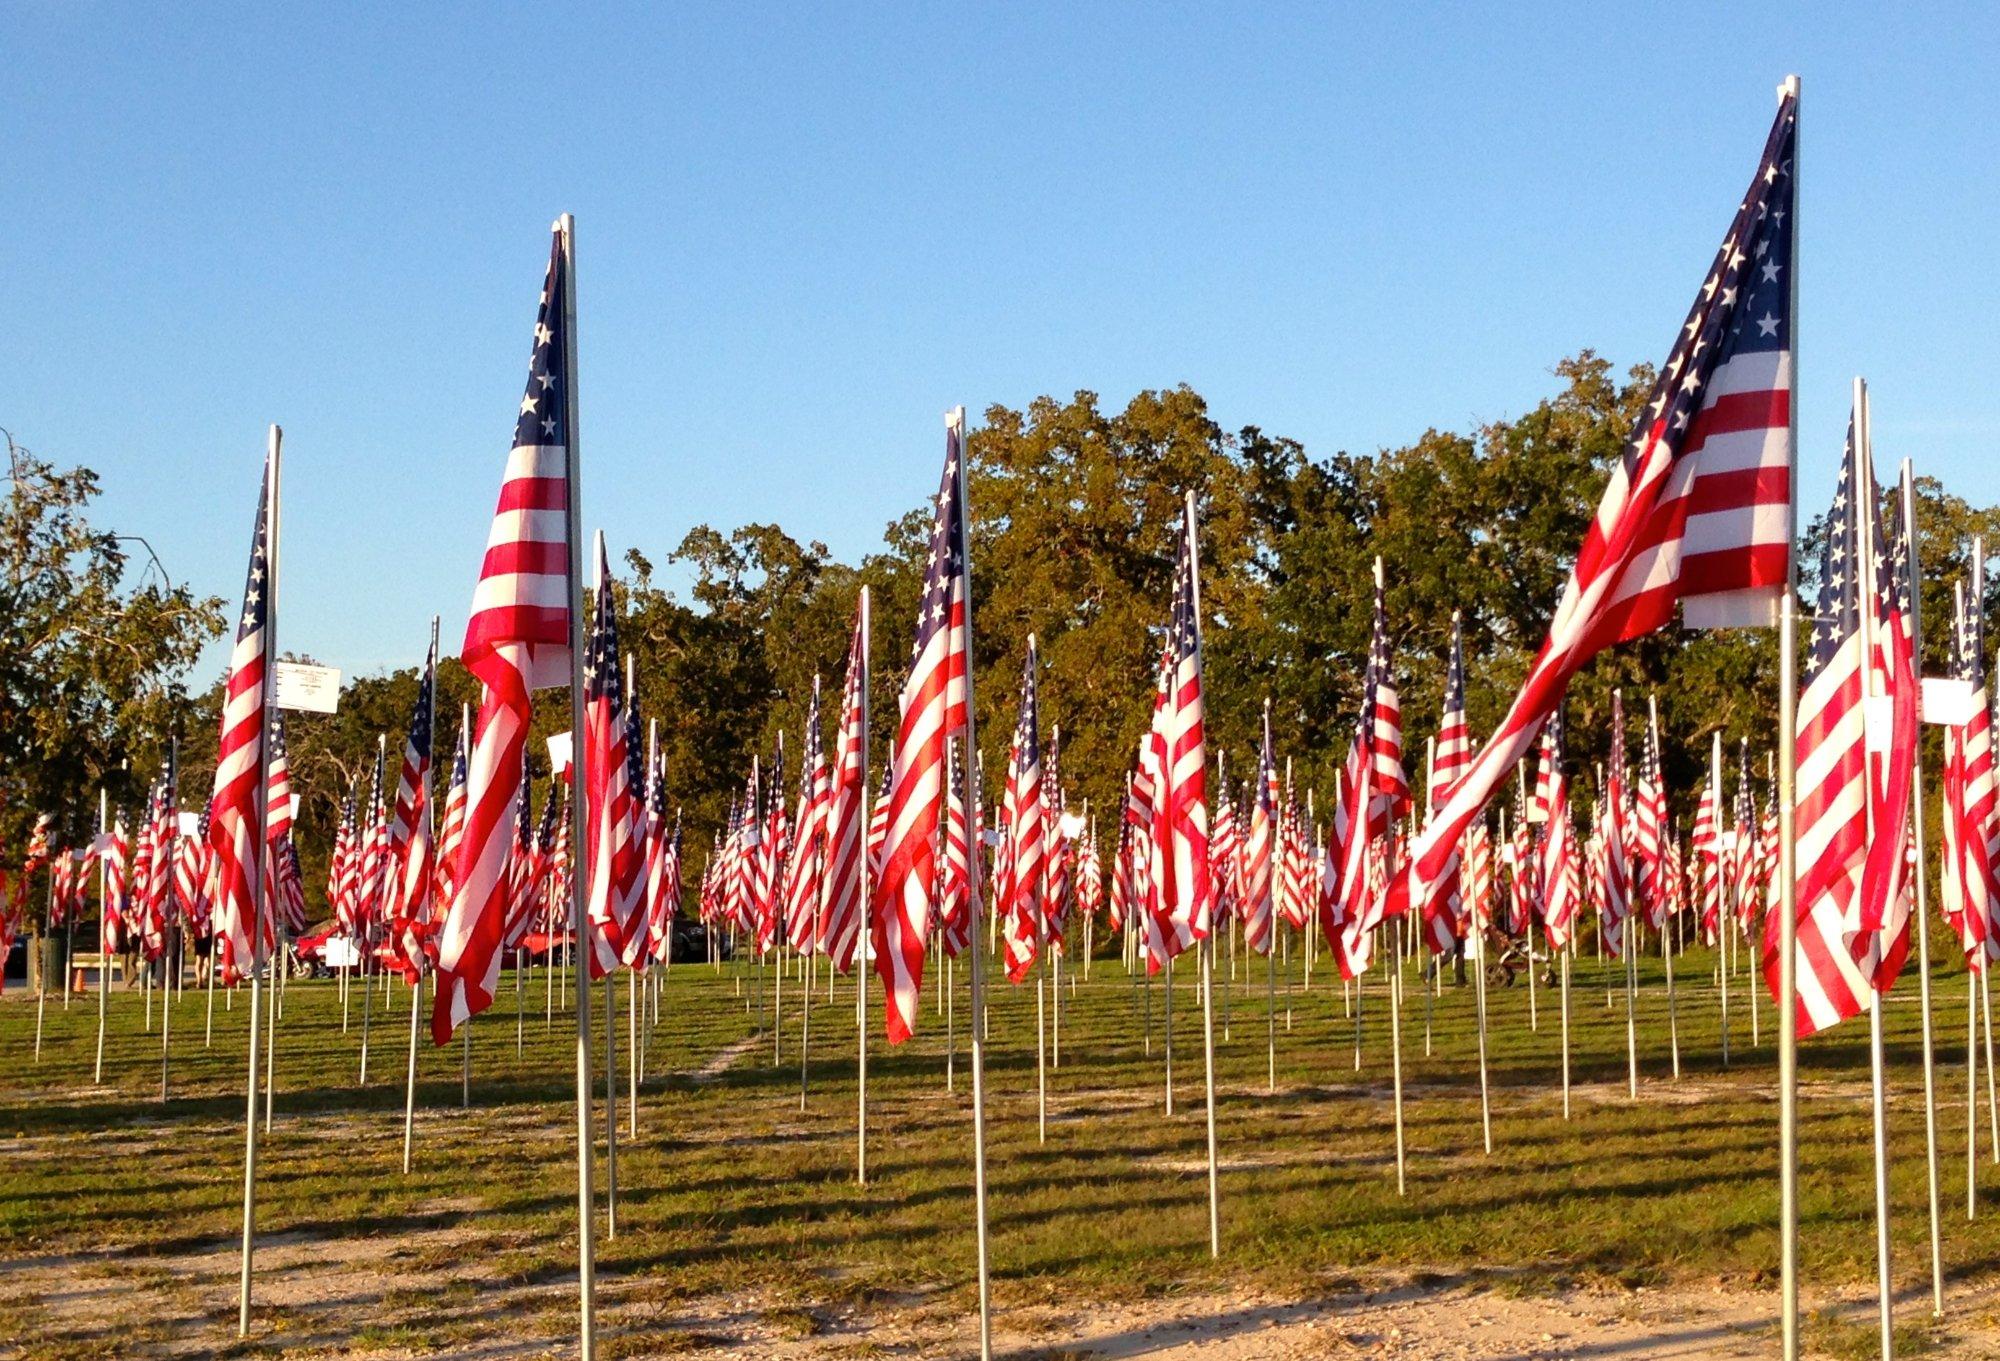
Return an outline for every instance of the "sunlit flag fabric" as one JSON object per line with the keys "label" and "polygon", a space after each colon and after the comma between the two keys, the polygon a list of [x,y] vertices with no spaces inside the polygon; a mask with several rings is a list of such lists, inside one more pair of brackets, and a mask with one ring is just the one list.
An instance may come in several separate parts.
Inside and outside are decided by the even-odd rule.
{"label": "sunlit flag fabric", "polygon": [[1271,732],[1268,700],[1263,717],[1261,748],[1244,856],[1245,869],[1242,913],[1245,947],[1259,954],[1269,954],[1274,944],[1274,863],[1278,793],[1276,768]]}
{"label": "sunlit flag fabric", "polygon": [[768,950],[778,943],[782,925],[780,896],[782,867],[787,858],[787,824],[785,802],[784,744],[781,730],[765,787],[769,792],[759,807],[763,809],[760,836],[760,852],[755,861],[755,908],[758,924],[759,951]]}
{"label": "sunlit flag fabric", "polygon": [[634,828],[638,792],[631,785],[615,603],[605,544],[601,533],[597,540],[595,604],[584,660],[584,737],[582,758],[587,846],[585,898],[591,977],[602,978],[625,959],[627,943],[639,925],[638,885],[641,850]]}
{"label": "sunlit flag fabric", "polygon": [[817,936],[820,949],[843,974],[852,967],[861,919],[867,783],[865,752],[867,737],[864,727],[866,664],[862,618],[858,604],[843,689],[827,819],[825,867],[818,910]]}
{"label": "sunlit flag fabric", "polygon": [[1044,858],[1045,884],[1043,914],[1043,934],[1060,952],[1069,912],[1072,846],[1062,827],[1067,810],[1061,779],[1061,729],[1057,725],[1044,753],[1045,784],[1044,789]]}
{"label": "sunlit flag fabric", "polygon": [[1159,909],[1166,923],[1167,948],[1176,955],[1211,934],[1215,891],[1209,865],[1209,832],[1206,787],[1206,741],[1195,523],[1190,512],[1185,512],[1175,561],[1175,583],[1167,634],[1161,696],[1155,710],[1160,761],[1155,815],[1150,829],[1156,845],[1154,861],[1159,871]]}
{"label": "sunlit flag fabric", "polygon": [[435,896],[440,912],[450,901],[463,837],[466,811],[467,745],[468,734],[462,727],[455,746],[450,782],[446,795],[437,846],[435,880]]}
{"label": "sunlit flag fabric", "polygon": [[886,840],[870,913],[875,965],[885,987],[885,1032],[890,1043],[901,1043],[913,1033],[917,1017],[931,904],[935,901],[938,879],[938,826],[945,813],[945,742],[966,731],[971,647],[964,584],[969,572],[962,475],[962,427],[948,423],[946,456],[934,514],[909,676],[900,695],[900,719],[891,758]]}
{"label": "sunlit flag fabric", "polygon": [[1964,612],[1957,634],[1956,671],[1972,692],[1968,721],[1945,727],[1942,835],[1942,885],[1945,911],[1959,937],[1969,969],[1982,969],[1995,945],[1992,914],[2000,897],[1996,892],[1990,842],[1996,804],[1991,719],[1983,658],[1982,614],[1976,595],[1968,596],[1975,608]]}
{"label": "sunlit flag fabric", "polygon": [[108,843],[102,856],[105,872],[103,891],[103,905],[104,952],[111,954],[123,953],[128,936],[126,891],[130,843],[124,811],[121,807],[108,833]]}
{"label": "sunlit flag fabric", "polygon": [[953,739],[947,746],[947,815],[943,825],[943,861],[940,874],[939,943],[948,956],[957,957],[969,946],[975,924],[970,893],[969,834],[966,810],[958,769],[959,739]]}
{"label": "sunlit flag fabric", "polygon": [[[1797,720],[1797,1025],[1802,1038],[1868,1009],[1873,992],[1887,990],[1907,954],[1908,909],[1904,901],[1904,832],[1910,804],[1909,770],[1900,769],[1914,754],[1916,704],[1906,640],[1898,647],[1901,625],[1870,561],[1880,564],[1876,489],[1851,424],[1821,557],[1820,592]],[[1867,753],[1865,697],[1888,696],[1890,711],[1881,759]],[[1766,920],[1761,963],[1774,999],[1779,996],[1781,916],[1772,913]]]}
{"label": "sunlit flag fabric", "polygon": [[1559,707],[1550,717],[1541,739],[1541,763],[1537,786],[1544,794],[1545,821],[1541,845],[1540,875],[1544,929],[1551,949],[1561,950],[1570,943],[1579,896],[1581,865],[1570,812],[1566,773],[1563,768],[1563,718]]}
{"label": "sunlit flag fabric", "polygon": [[263,729],[268,698],[266,640],[269,603],[268,513],[269,466],[260,493],[242,607],[224,691],[218,762],[210,805],[209,841],[217,867],[214,958],[219,981],[227,985],[249,976],[263,961],[264,930],[259,914],[262,893],[264,764]]}
{"label": "sunlit flag fabric", "polygon": [[1678,601],[1690,627],[1773,624],[1787,578],[1791,468],[1792,309],[1797,95],[1783,96],[1751,182],[1600,501],[1542,647],[1504,718],[1440,813],[1417,838],[1396,896],[1416,895],[1443,872],[1460,835],[1533,742],[1577,670],[1604,648],[1666,626]]}
{"label": "sunlit flag fabric", "polygon": [[436,660],[434,651],[428,654],[408,727],[388,837],[389,903],[391,941],[409,979],[420,975],[426,958],[425,941],[431,930],[430,887],[433,880],[431,827],[428,811],[432,757]]}
{"label": "sunlit flag fabric", "polygon": [[270,717],[271,748],[266,814],[267,840],[269,844],[272,893],[276,905],[275,923],[294,937],[304,932],[306,923],[303,881],[293,837],[294,797],[290,781],[283,710],[273,710]]}
{"label": "sunlit flag fabric", "polygon": [[1664,884],[1664,863],[1670,832],[1667,820],[1665,792],[1662,777],[1657,725],[1650,720],[1644,730],[1640,760],[1635,779],[1630,834],[1631,890],[1636,910],[1644,909],[1646,922],[1656,931],[1663,925],[1668,911],[1668,896]]}
{"label": "sunlit flag fabric", "polygon": [[467,778],[467,814],[452,902],[440,935],[438,984],[431,1025],[434,1042],[447,1043],[457,1026],[491,1004],[498,979],[505,914],[505,874],[534,690],[568,683],[570,622],[568,436],[571,383],[566,328],[568,286],[562,232],[556,230],[538,309],[528,378],[468,625],[461,661],[481,683],[482,694]]}
{"label": "sunlit flag fabric", "polygon": [[1004,967],[1010,983],[1020,984],[1034,966],[1044,934],[1046,816],[1036,683],[1037,653],[1031,637],[1024,660],[1020,705],[1009,754],[1001,813],[1001,840],[994,879],[1000,915]]}
{"label": "sunlit flag fabric", "polygon": [[1604,801],[1599,813],[1598,829],[1603,837],[1602,900],[1604,945],[1613,958],[1622,958],[1627,945],[1629,919],[1632,915],[1630,868],[1628,859],[1631,834],[1627,821],[1625,729],[1621,694],[1614,692],[1612,699],[1611,747]]}
{"label": "sunlit flag fabric", "polygon": [[[1427,813],[1433,814],[1445,794],[1471,764],[1472,752],[1465,711],[1462,629],[1460,616],[1454,612],[1451,643],[1441,715],[1427,796]],[[1445,953],[1455,949],[1465,890],[1463,865],[1466,845],[1463,841],[1441,874],[1427,886],[1421,913],[1425,939],[1435,953]],[[1474,825],[1483,834],[1483,822]]]}
{"label": "sunlit flag fabric", "polygon": [[799,952],[813,953],[821,946],[816,921],[825,858],[824,838],[831,795],[831,774],[825,755],[819,684],[816,679],[806,721],[791,855],[786,867],[784,893],[787,938]]}
{"label": "sunlit flag fabric", "polygon": [[1712,945],[1719,940],[1724,884],[1722,845],[1722,835],[1716,814],[1716,793],[1713,780],[1705,780],[1698,803],[1691,837],[1700,883],[1699,913],[1703,940]]}
{"label": "sunlit flag fabric", "polygon": [[[1385,919],[1391,905],[1376,885],[1382,869],[1380,844],[1410,796],[1403,767],[1399,700],[1393,683],[1381,564],[1378,558],[1373,600],[1372,638],[1364,680],[1361,713],[1349,758],[1341,805],[1335,820],[1341,916],[1339,937],[1329,941],[1344,977],[1351,978],[1366,970],[1372,961],[1374,929]],[[1434,882],[1457,858],[1456,844],[1427,882]]]}

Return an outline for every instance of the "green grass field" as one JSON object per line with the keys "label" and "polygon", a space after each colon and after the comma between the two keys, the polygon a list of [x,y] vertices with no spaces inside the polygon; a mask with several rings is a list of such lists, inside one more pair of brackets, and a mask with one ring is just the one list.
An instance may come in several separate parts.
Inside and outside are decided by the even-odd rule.
{"label": "green grass field", "polygon": [[[989,1155],[995,1308],[1221,1289],[1321,1292],[1392,1271],[1526,1295],[1595,1285],[1768,1287],[1777,1308],[1775,1017],[1765,1001],[1752,1045],[1749,978],[1731,979],[1731,1064],[1723,1068],[1712,955],[1691,951],[1676,965],[1682,1077],[1671,1077],[1661,960],[1644,960],[1639,995],[1640,1097],[1628,1100],[1623,980],[1580,958],[1571,995],[1572,1118],[1561,1113],[1558,996],[1542,989],[1533,1030],[1525,986],[1490,994],[1493,1154],[1482,1152],[1472,987],[1446,986],[1430,1008],[1412,971],[1403,1015],[1408,1191],[1395,1186],[1387,994],[1379,972],[1364,990],[1360,1071],[1338,976],[1321,968],[1306,991],[1297,951],[1279,980],[1276,1092],[1268,1092],[1262,961],[1218,992],[1216,1029],[1223,1256],[1208,1257],[1200,999],[1191,956],[1175,981],[1175,1114],[1164,1113],[1164,985],[1138,985],[1111,959],[1063,985],[1060,1067],[1049,1071],[1047,1142],[1037,1132],[1034,988],[990,987]],[[504,1330],[539,1347],[559,1347],[575,1330],[574,1021],[545,1011],[545,976],[527,979],[519,1055],[511,974],[493,1011],[473,1025],[471,1109],[461,1109],[460,1051],[421,1044],[415,1169],[400,1172],[409,991],[397,981],[372,1016],[370,1085],[357,1086],[363,1006],[356,986],[345,1031],[334,985],[290,983],[279,1030],[274,1129],[262,1145],[257,1218],[265,1250],[252,1339],[235,1343],[235,1239],[240,1230],[247,995],[215,1002],[213,1044],[204,1044],[205,997],[191,988],[173,1007],[169,1100],[160,1102],[160,1003],[148,1032],[141,993],[113,989],[103,1087],[91,1086],[98,998],[49,999],[37,1062],[35,999],[16,990],[0,1003],[0,1133],[6,1148],[0,1239],[0,1335],[29,1355],[422,1353]],[[683,964],[668,977],[649,1039],[637,1137],[620,1132],[618,1235],[597,1234],[608,1355],[692,1351],[730,1338],[731,1300],[762,1329],[810,1335],[852,1310],[964,1315],[976,1306],[965,975],[957,974],[955,1090],[944,1090],[946,1018],[927,1007],[921,1034],[895,1052],[870,1049],[870,1184],[856,1184],[854,989],[818,980],[808,1107],[800,1111],[798,980],[785,981],[781,1060],[759,1014],[775,992],[770,974]],[[1874,1236],[1866,1024],[1858,1020],[1806,1043],[1801,1054],[1801,1260],[1809,1301],[1873,1280]],[[1966,1221],[1965,974],[1952,963],[1936,979],[1945,1290],[1984,1297],[2000,1254],[2000,1168],[1982,1127],[1980,1217]],[[1917,981],[1914,965],[1887,1013],[1895,1262],[1913,1349],[1926,1344],[1930,1287]],[[1842,1355],[1858,1345],[1829,1322],[1820,1340]],[[628,1028],[619,1016],[621,1101]]]}

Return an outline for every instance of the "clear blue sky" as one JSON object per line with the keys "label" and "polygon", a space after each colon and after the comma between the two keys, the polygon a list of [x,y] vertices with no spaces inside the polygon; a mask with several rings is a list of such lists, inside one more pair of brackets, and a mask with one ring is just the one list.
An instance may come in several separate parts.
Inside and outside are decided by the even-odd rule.
{"label": "clear blue sky", "polygon": [[851,560],[933,485],[943,409],[1092,389],[1116,406],[1141,387],[1191,383],[1226,428],[1254,422],[1320,451],[1363,450],[1522,411],[1551,389],[1554,360],[1590,345],[1622,364],[1661,360],[1759,152],[1780,76],[1804,75],[1801,298],[1805,514],[1827,497],[1852,373],[1872,379],[1881,460],[1907,455],[1972,499],[1996,497],[2000,52],[1987,16],[1876,6],[1473,7],[800,5],[188,7],[5,0],[4,289],[0,421],[40,455],[102,471],[104,521],[151,537],[174,576],[233,599],[240,590],[265,423],[288,429],[284,645],[363,672],[417,661],[432,611],[456,647],[518,402],[551,217],[577,214],[586,520],[660,561],[690,525],[773,520]]}

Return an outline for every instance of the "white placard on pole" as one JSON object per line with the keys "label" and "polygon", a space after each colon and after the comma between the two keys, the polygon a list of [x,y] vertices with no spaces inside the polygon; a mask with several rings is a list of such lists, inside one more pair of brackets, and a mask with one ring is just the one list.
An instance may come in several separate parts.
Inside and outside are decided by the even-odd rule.
{"label": "white placard on pole", "polygon": [[569,731],[552,735],[546,740],[553,771],[559,774],[573,763],[573,736]]}
{"label": "white placard on pole", "polygon": [[181,812],[178,816],[178,832],[181,837],[194,837],[199,836],[201,830],[199,813]]}
{"label": "white placard on pole", "polygon": [[1969,681],[1955,678],[1927,678],[1921,681],[1921,717],[1924,722],[1940,725],[1959,726],[1969,722],[1976,712],[1975,693]]}
{"label": "white placard on pole", "polygon": [[291,662],[279,662],[272,668],[277,706],[282,709],[328,714],[336,713],[342,674],[339,669]]}

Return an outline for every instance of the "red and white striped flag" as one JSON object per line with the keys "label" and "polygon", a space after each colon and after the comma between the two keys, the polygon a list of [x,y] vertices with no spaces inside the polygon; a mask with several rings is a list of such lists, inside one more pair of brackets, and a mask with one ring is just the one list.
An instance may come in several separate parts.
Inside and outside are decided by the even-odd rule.
{"label": "red and white striped flag", "polygon": [[572,665],[570,638],[575,582],[570,574],[571,514],[575,501],[569,464],[572,377],[569,358],[570,290],[564,231],[557,225],[538,309],[529,375],[470,616],[461,661],[481,683],[482,694],[467,776],[467,812],[452,902],[440,934],[437,990],[431,1025],[434,1042],[444,1045],[460,1024],[490,1006],[498,980],[507,903],[505,878],[534,690],[568,684]]}
{"label": "red and white striped flag", "polygon": [[961,411],[948,419],[944,469],[936,501],[924,587],[920,597],[911,669],[900,696],[900,720],[889,766],[890,789],[881,870],[871,903],[870,928],[876,968],[885,986],[885,1029],[890,1044],[901,1043],[914,1033],[932,905],[936,901],[939,876],[938,826],[945,813],[945,743],[966,731],[971,668],[967,589],[970,572],[964,493],[964,419]]}
{"label": "red and white striped flag", "polygon": [[1509,710],[1443,808],[1417,839],[1394,896],[1420,901],[1426,885],[1444,871],[1464,829],[1478,815],[1558,705],[1574,673],[1600,651],[1666,626],[1678,602],[1691,628],[1773,623],[1788,575],[1793,453],[1790,426],[1797,91],[1788,85],[1752,180],[1600,502],[1542,647]]}
{"label": "red and white striped flag", "polygon": [[1269,954],[1274,946],[1274,890],[1278,795],[1277,775],[1270,723],[1270,700],[1265,700],[1259,763],[1255,786],[1255,801],[1251,807],[1245,853],[1245,882],[1242,912],[1245,946],[1258,954]]}
{"label": "red and white striped flag", "polygon": [[[1371,644],[1364,681],[1361,714],[1348,760],[1342,800],[1335,822],[1341,912],[1340,935],[1329,943],[1345,978],[1354,978],[1372,963],[1373,933],[1394,906],[1386,893],[1384,841],[1411,797],[1403,767],[1399,696],[1392,680],[1382,560],[1375,559]],[[1428,881],[1433,883],[1458,856],[1455,843]],[[1464,829],[1462,824],[1452,839],[1456,843]]]}
{"label": "red and white striped flag", "polygon": [[1209,862],[1209,834],[1206,789],[1206,747],[1196,527],[1191,499],[1183,513],[1182,533],[1176,550],[1175,583],[1155,717],[1156,803],[1151,825],[1157,880],[1158,910],[1164,920],[1167,950],[1175,955],[1212,934],[1214,891]]}
{"label": "red and white striped flag", "polygon": [[[1980,970],[1996,952],[1994,912],[2000,905],[1991,850],[1996,808],[1991,712],[1985,674],[1979,563],[1975,553],[1974,590],[1958,587],[1957,672],[1973,692],[1968,721],[1945,727],[1942,835],[1942,894],[1944,911],[1959,937],[1969,969]],[[1967,599],[1976,603],[1974,609],[1966,610]]]}
{"label": "red and white striped flag", "polygon": [[1543,924],[1550,947],[1558,951],[1569,945],[1580,898],[1581,864],[1570,813],[1566,772],[1563,768],[1563,717],[1559,707],[1551,716],[1541,736],[1541,765],[1536,786],[1545,796],[1544,808],[1546,817],[1542,834],[1540,864]]}
{"label": "red and white striped flag", "polygon": [[584,660],[584,733],[582,757],[586,827],[585,894],[591,978],[602,978],[628,959],[628,948],[642,926],[639,893],[643,852],[635,824],[639,791],[633,788],[616,613],[605,541],[601,532],[596,536],[594,608]]}
{"label": "red and white striped flag", "polygon": [[1026,978],[1037,959],[1046,931],[1044,908],[1046,836],[1041,746],[1038,735],[1037,650],[1032,635],[1025,655],[1019,712],[1011,743],[1001,808],[1001,839],[993,880],[1000,918],[1003,961],[1008,981],[1018,985]]}
{"label": "red and white striped flag", "polygon": [[825,866],[825,839],[831,795],[832,777],[825,754],[821,714],[820,683],[817,674],[806,722],[791,856],[787,862],[783,890],[787,938],[799,952],[810,954],[822,946],[816,923]]}
{"label": "red and white striped flag", "polygon": [[430,888],[434,880],[430,808],[429,803],[435,714],[436,648],[430,649],[408,727],[388,838],[389,906],[390,942],[412,982],[423,973],[428,953],[426,944],[434,929]]}
{"label": "red and white striped flag", "polygon": [[861,919],[867,812],[866,732],[868,607],[865,590],[858,604],[844,683],[828,806],[825,863],[816,930],[818,947],[843,974],[852,968]]}
{"label": "red and white striped flag", "polygon": [[956,958],[969,946],[975,924],[970,892],[970,846],[973,836],[968,830],[966,809],[958,772],[960,758],[958,738],[947,744],[947,773],[948,809],[942,832],[943,850],[938,931],[939,943],[947,955]]}
{"label": "red and white striped flag", "polygon": [[[1472,747],[1465,711],[1463,646],[1461,616],[1454,611],[1449,659],[1443,699],[1443,706],[1426,797],[1426,815],[1434,815],[1445,794],[1471,765]],[[1464,912],[1464,857],[1467,842],[1463,841],[1445,869],[1429,887],[1421,907],[1425,939],[1434,953],[1443,954],[1455,950]],[[1467,841],[1475,832],[1484,837],[1483,818],[1467,830]]]}
{"label": "red and white striped flag", "polygon": [[269,548],[272,467],[268,458],[260,494],[241,614],[224,690],[219,749],[207,838],[217,869],[214,921],[217,979],[227,986],[251,975],[265,960],[268,933],[260,913],[263,895],[262,872],[265,852],[264,727],[269,696],[267,642],[272,620],[270,611]]}
{"label": "red and white striped flag", "polygon": [[1611,749],[1603,802],[1599,810],[1595,831],[1602,837],[1602,926],[1605,948],[1613,958],[1622,958],[1628,941],[1628,924],[1633,912],[1629,850],[1631,840],[1626,793],[1625,732],[1621,692],[1613,691],[1610,742]]}
{"label": "red and white striped flag", "polygon": [[[1907,586],[1896,560],[1907,562],[1907,548],[1895,534],[1889,563],[1882,563],[1877,492],[1868,460],[1865,406],[1850,427],[1821,562],[1821,588],[1797,722],[1797,1024],[1802,1038],[1865,1010],[1892,984],[1907,955],[1909,916],[1906,853],[1917,730],[1916,683],[1904,613],[1892,595]],[[1763,969],[1774,999],[1780,988],[1780,915],[1768,915],[1761,952]],[[1880,752],[1869,752],[1869,701],[1886,699]]]}

